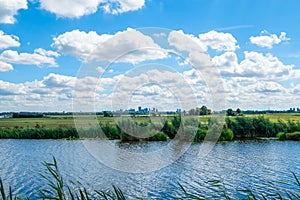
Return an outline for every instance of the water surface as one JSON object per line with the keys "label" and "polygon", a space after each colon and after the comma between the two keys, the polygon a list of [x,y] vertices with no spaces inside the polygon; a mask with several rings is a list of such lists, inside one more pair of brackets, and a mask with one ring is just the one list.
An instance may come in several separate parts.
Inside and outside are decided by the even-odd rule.
{"label": "water surface", "polygon": [[[209,194],[214,194],[215,190],[211,186],[210,180],[222,180],[222,185],[228,192],[231,197],[236,198],[242,197],[242,193],[237,193],[236,190],[241,189],[251,189],[256,192],[266,194],[282,190],[297,191],[296,183],[291,172],[295,173],[300,177],[300,142],[260,141],[239,141],[223,143],[218,143],[210,153],[209,155],[202,159],[197,156],[200,144],[193,144],[187,152],[171,165],[151,173],[135,174],[118,171],[110,168],[95,159],[88,152],[81,141],[53,140],[0,140],[0,174],[6,186],[11,185],[14,191],[21,194],[26,194],[33,198],[37,194],[36,190],[45,187],[45,182],[39,173],[45,172],[45,168],[42,164],[43,161],[52,162],[52,156],[56,157],[61,172],[66,180],[77,181],[90,190],[99,189],[109,190],[113,184],[121,188],[124,193],[131,197],[160,198],[171,199],[179,195],[178,181],[191,192],[198,194],[202,193]],[[135,144],[122,144],[115,143],[122,148],[137,151],[154,151],[165,145],[167,142],[133,143]],[[114,152],[107,152],[108,156]],[[93,143],[97,141],[89,141]]]}

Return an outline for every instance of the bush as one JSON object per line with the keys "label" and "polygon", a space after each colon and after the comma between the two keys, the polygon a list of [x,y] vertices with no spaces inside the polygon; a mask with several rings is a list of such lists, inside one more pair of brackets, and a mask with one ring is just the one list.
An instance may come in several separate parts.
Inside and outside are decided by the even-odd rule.
{"label": "bush", "polygon": [[158,132],[156,135],[152,136],[146,140],[150,141],[167,141],[169,138],[166,134],[162,132]]}
{"label": "bush", "polygon": [[289,140],[300,141],[300,132],[292,132],[294,133],[290,133],[286,134],[286,138]]}
{"label": "bush", "polygon": [[232,130],[228,128],[224,128],[221,133],[220,138],[219,136],[219,141],[232,141],[234,137],[234,134]]}
{"label": "bush", "polygon": [[279,133],[275,136],[281,141],[287,140],[286,139],[286,134],[282,132]]}
{"label": "bush", "polygon": [[194,142],[198,142],[203,141],[206,136],[207,132],[207,128],[203,127],[202,127],[198,129],[196,135],[194,139]]}

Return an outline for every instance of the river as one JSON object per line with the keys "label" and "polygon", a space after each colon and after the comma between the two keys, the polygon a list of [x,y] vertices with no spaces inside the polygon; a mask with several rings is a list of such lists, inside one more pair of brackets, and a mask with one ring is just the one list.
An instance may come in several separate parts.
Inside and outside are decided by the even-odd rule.
{"label": "river", "polygon": [[[10,185],[15,193],[29,195],[32,200],[37,194],[38,189],[46,187],[46,183],[39,173],[44,173],[45,169],[41,162],[52,162],[52,155],[57,159],[60,170],[66,181],[80,182],[85,187],[91,190],[98,189],[109,190],[113,184],[119,187],[129,197],[159,198],[170,199],[180,196],[179,182],[189,191],[196,194],[214,195],[215,191],[210,180],[221,180],[221,185],[232,198],[243,198],[243,193],[236,191],[242,189],[250,189],[255,192],[265,194],[277,192],[278,190],[299,191],[292,173],[293,172],[300,178],[300,143],[289,141],[284,142],[276,141],[238,141],[216,144],[210,153],[203,158],[199,159],[197,153],[201,144],[192,144],[188,151],[172,164],[154,172],[142,173],[129,173],[111,169],[94,158],[87,150],[80,140],[69,141],[65,140],[0,140],[0,176],[6,186]],[[155,150],[163,146],[168,142],[150,142],[147,143],[122,144],[122,148],[129,149]],[[115,145],[121,145],[117,141]]]}

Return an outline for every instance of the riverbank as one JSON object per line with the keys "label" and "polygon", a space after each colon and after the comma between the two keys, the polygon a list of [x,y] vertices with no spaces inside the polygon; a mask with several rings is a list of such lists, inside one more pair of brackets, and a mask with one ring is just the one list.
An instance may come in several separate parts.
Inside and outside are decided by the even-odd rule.
{"label": "riverbank", "polygon": [[[158,124],[152,123],[151,118],[144,116],[134,118],[132,122],[128,120],[119,121],[118,126],[112,117],[99,117],[99,128],[92,128],[81,130],[79,135],[77,130],[71,123],[72,116],[52,118],[9,119],[0,119],[0,139],[67,139],[90,138],[96,138],[117,139],[123,141],[137,141],[141,140],[152,141],[165,141],[174,138],[181,126],[182,120],[180,115],[171,115],[166,118],[164,124]],[[248,116],[226,117],[222,132],[218,141],[228,141],[244,139],[269,138],[277,138],[280,140],[291,140],[300,141],[300,116],[293,115],[289,120],[285,114],[283,120],[280,118],[269,118],[254,115],[256,116]],[[199,142],[203,141],[207,134],[211,116],[199,117],[198,127],[195,133],[194,142]],[[152,136],[143,138],[131,136],[125,132],[135,133],[138,137],[140,133],[147,136]],[[198,118],[191,118],[186,121],[191,121]],[[157,132],[151,132],[154,130],[160,130]]]}

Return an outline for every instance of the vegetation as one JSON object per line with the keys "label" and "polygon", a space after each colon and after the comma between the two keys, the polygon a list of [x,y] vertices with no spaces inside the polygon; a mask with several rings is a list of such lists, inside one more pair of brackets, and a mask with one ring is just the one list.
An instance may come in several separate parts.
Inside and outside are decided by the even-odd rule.
{"label": "vegetation", "polygon": [[253,118],[247,117],[226,117],[226,128],[233,130],[234,138],[238,139],[262,137],[277,137],[282,140],[284,139],[299,140],[298,136],[297,131],[300,131],[300,122],[297,122],[289,120],[286,122],[280,119],[276,122],[272,122],[270,119],[262,117],[257,117]]}
{"label": "vegetation", "polygon": [[[163,116],[164,120],[160,120],[160,117],[138,116],[133,117],[129,120],[125,120],[120,117],[108,117],[98,116],[99,124],[107,139],[118,139],[124,141],[136,141],[140,140],[159,141],[164,141],[168,139],[173,139],[176,135],[181,124],[184,123],[185,131],[194,131],[190,128],[196,127],[195,133],[194,142],[199,142],[203,141],[207,133],[211,117],[207,115],[191,116],[186,116],[182,119],[180,115],[169,115]],[[228,108],[228,115],[233,113],[234,116],[227,116],[226,121],[219,139],[219,141],[230,141],[236,139],[254,139],[258,137],[276,137],[281,140],[299,140],[300,124],[300,115],[295,113],[285,114],[251,115],[244,115],[240,109],[234,111]],[[41,118],[18,118],[0,119],[0,139],[8,138],[19,139],[56,139],[67,138],[71,139],[84,138],[104,138],[96,127],[80,131],[80,135],[76,132],[73,117],[69,115],[54,116]],[[202,107],[198,111],[204,111],[208,108]]]}
{"label": "vegetation", "polygon": [[0,130],[0,139],[9,139],[7,138],[14,139],[52,139],[71,138],[79,138],[77,131],[75,128],[64,128],[66,129],[61,128],[49,129],[40,128],[20,129],[16,128],[11,130],[4,129]]}
{"label": "vegetation", "polygon": [[[58,167],[57,162],[54,157],[52,163],[45,162],[43,164],[47,170],[46,172],[41,174],[47,183],[47,188],[39,190],[39,195],[34,198],[37,199],[46,199],[69,200],[67,199],[76,200],[89,200],[93,199],[114,200],[127,200],[126,195],[117,187],[113,185],[113,191],[97,190],[91,191],[84,187],[79,182],[75,188],[69,187],[68,183],[75,183],[71,181],[66,182],[63,178]],[[229,194],[221,180],[213,180],[208,182],[209,184],[208,188],[213,189],[214,193],[209,195],[203,194],[194,194],[178,183],[178,187],[179,195],[178,199],[232,199]],[[297,174],[292,173],[294,177],[296,186],[295,192],[282,190],[284,191],[277,190],[277,192],[273,194],[257,194],[251,190],[236,190],[237,195],[242,197],[242,199],[300,199],[300,181],[296,175]],[[8,193],[6,192],[1,178],[0,179],[0,199],[5,200],[29,199],[29,196],[24,195],[15,194],[10,186]],[[138,197],[135,199],[144,199]],[[170,191],[171,193],[175,191]]]}

